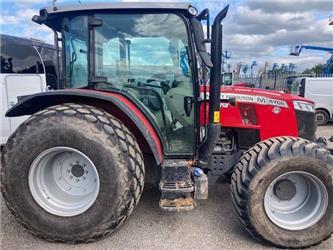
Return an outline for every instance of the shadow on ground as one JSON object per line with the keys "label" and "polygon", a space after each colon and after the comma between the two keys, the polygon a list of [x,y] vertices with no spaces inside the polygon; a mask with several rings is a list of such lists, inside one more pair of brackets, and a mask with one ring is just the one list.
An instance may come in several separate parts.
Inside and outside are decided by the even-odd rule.
{"label": "shadow on ground", "polygon": [[[200,201],[196,209],[188,212],[176,213],[163,212],[158,208],[159,194],[158,190],[150,189],[145,190],[139,205],[132,215],[120,230],[112,235],[105,238],[94,243],[75,245],[71,245],[51,243],[38,239],[27,232],[23,227],[18,224],[5,206],[1,201],[1,249],[111,249],[217,249],[265,249],[265,247],[251,238],[251,237],[243,228],[237,218],[233,208],[229,192],[229,186],[225,183],[219,183],[210,187],[210,196],[208,201]],[[333,249],[333,240],[331,239],[316,247],[319,249]]]}

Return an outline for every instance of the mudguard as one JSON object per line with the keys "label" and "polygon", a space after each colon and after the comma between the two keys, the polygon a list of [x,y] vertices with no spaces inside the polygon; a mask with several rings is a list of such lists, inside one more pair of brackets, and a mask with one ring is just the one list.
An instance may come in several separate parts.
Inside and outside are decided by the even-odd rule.
{"label": "mudguard", "polygon": [[135,104],[121,93],[96,91],[97,90],[79,89],[69,89],[67,90],[59,90],[35,94],[23,97],[20,98],[18,103],[9,109],[6,114],[7,117],[12,117],[32,114],[47,107],[69,102],[86,104],[98,107],[112,114],[121,120],[127,125],[129,130],[134,130],[136,129],[128,125],[134,124],[140,134],[139,136],[137,132],[132,134],[141,137],[137,139],[139,143],[143,140],[148,144],[150,150],[153,154],[157,164],[159,165],[163,159],[163,150],[161,140],[156,128],[147,118],[147,114]]}

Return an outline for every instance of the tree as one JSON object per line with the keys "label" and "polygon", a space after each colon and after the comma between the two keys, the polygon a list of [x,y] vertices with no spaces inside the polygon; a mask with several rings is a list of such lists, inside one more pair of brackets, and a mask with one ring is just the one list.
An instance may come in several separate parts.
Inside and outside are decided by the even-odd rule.
{"label": "tree", "polygon": [[303,74],[314,74],[319,75],[317,74],[322,74],[324,67],[324,65],[322,64],[318,64],[316,65],[311,68],[309,68],[303,71]]}

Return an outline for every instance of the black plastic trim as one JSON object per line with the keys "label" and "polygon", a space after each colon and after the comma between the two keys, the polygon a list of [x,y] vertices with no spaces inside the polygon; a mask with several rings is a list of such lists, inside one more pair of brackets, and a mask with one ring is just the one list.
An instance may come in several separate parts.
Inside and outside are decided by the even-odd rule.
{"label": "black plastic trim", "polygon": [[[83,91],[61,90],[46,92],[23,97],[20,101],[7,111],[6,116],[9,117],[13,117],[25,115],[31,115],[45,108],[55,105],[68,102],[73,102],[78,103],[83,102],[89,100],[101,100],[105,101],[110,102],[116,106],[126,114],[133,122],[137,127],[147,141],[153,154],[157,164],[160,164],[162,159],[160,159],[158,154],[157,147],[152,137],[145,126],[137,116],[133,112],[128,106],[116,98],[110,95],[100,94],[93,92]],[[152,125],[159,137],[160,137],[156,128]],[[163,144],[161,143],[161,144],[163,148]]]}

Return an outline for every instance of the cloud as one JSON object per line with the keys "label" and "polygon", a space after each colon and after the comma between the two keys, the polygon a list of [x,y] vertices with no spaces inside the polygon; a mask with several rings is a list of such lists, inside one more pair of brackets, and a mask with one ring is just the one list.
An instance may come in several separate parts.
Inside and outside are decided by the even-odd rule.
{"label": "cloud", "polygon": [[18,24],[19,22],[19,20],[15,17],[17,16],[5,15],[1,15],[0,18],[0,25],[4,25],[7,24],[5,25]]}
{"label": "cloud", "polygon": [[21,8],[17,10],[16,15],[0,15],[0,25],[2,26],[2,30],[7,34],[20,37],[31,38],[39,39],[49,43],[53,43],[53,32],[49,28],[44,25],[40,25],[35,23],[31,21],[32,16],[39,13],[38,9],[28,8]]}
{"label": "cloud", "polygon": [[267,1],[263,0],[250,0],[247,4],[251,9],[255,10],[259,9],[267,13],[291,13],[295,12],[316,11],[325,11],[333,9],[333,2],[330,0],[271,0]]}
{"label": "cloud", "polygon": [[[294,1],[260,1],[252,0],[243,2],[234,9],[225,23],[224,48],[232,52],[232,57],[231,62],[236,64],[241,61],[249,64],[254,60],[262,64],[266,61],[272,63],[297,63],[298,70],[302,71],[307,67],[312,66],[317,63],[324,63],[329,57],[329,53],[312,53],[314,52],[303,53],[298,57],[289,56],[289,47],[294,45],[303,44],[308,44],[326,47],[333,47],[333,29],[328,24],[328,19],[317,19],[316,14],[311,8],[303,6],[298,0]],[[329,8],[330,4],[326,1],[315,1],[319,3],[314,10],[322,10],[322,2],[326,2],[326,11],[320,13],[329,16]],[[310,0],[306,2],[311,6],[313,1]]]}
{"label": "cloud", "polygon": [[[212,18],[229,2],[231,2],[230,9],[227,17],[224,22],[224,38],[223,49],[231,52],[232,57],[229,61],[233,63],[243,62],[249,64],[254,60],[261,64],[268,60],[270,64],[277,63],[285,63],[294,62],[298,64],[298,70],[303,70],[305,67],[312,66],[317,63],[324,63],[329,57],[329,53],[317,53],[313,51],[305,51],[298,57],[293,57],[288,55],[290,46],[300,44],[307,44],[328,47],[333,47],[333,26],[328,26],[328,16],[332,14],[333,6],[332,0],[234,0],[228,1],[224,0],[192,0],[191,2],[200,9],[206,8],[210,8]],[[2,32],[13,35],[38,38],[52,43],[52,31],[42,24],[42,26],[31,22],[31,17],[39,12],[39,8],[51,4],[52,0],[18,0],[14,1],[6,0],[0,0],[2,7],[0,21]],[[58,0],[56,4],[68,3],[68,0]],[[122,0],[125,2],[140,2],[143,0]],[[81,0],[82,3],[92,2],[96,0]],[[77,0],[71,0],[72,3],[77,3]],[[167,1],[178,2],[178,0],[169,0]]]}
{"label": "cloud", "polygon": [[1,0],[2,3],[8,4],[15,5],[19,7],[30,7],[34,5],[43,5],[51,3],[51,0],[17,0],[13,1],[9,0]]}

